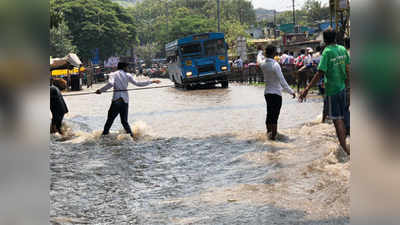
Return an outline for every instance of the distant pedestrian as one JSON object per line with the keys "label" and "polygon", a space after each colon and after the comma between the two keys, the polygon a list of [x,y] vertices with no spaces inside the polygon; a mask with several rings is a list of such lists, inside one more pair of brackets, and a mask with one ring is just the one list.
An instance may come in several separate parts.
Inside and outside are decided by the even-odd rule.
{"label": "distant pedestrian", "polygon": [[304,70],[311,69],[313,65],[312,63],[313,61],[312,62],[313,56],[313,49],[311,48],[307,48],[307,52],[306,56],[305,54],[303,59],[298,59],[300,60],[304,60],[300,63],[302,63],[302,67],[298,69],[298,72],[303,72]]}
{"label": "distant pedestrian", "polygon": [[286,50],[282,55],[280,59],[280,63],[281,65],[285,65],[289,64],[288,59],[288,55],[289,57],[288,53],[290,53]]}
{"label": "distant pedestrian", "polygon": [[303,67],[306,56],[306,51],[307,50],[303,49],[300,51],[300,55],[295,59],[296,69],[298,70]]}
{"label": "distant pedestrian", "polygon": [[131,135],[132,139],[134,137],[131,129],[128,122],[128,109],[129,97],[127,89],[129,82],[137,86],[145,86],[149,85],[153,83],[160,83],[159,80],[148,81],[142,82],[138,82],[134,80],[131,74],[127,73],[128,65],[129,64],[120,62],[118,65],[118,70],[112,73],[107,84],[102,88],[97,90],[96,93],[99,94],[113,87],[114,91],[112,101],[112,103],[108,112],[108,117],[102,134],[105,135],[109,134],[109,131],[116,117],[120,115],[121,122],[126,132]]}
{"label": "distant pedestrian", "polygon": [[290,52],[288,58],[288,64],[290,65],[294,65],[295,63],[295,61],[294,52]]}
{"label": "distant pedestrian", "polygon": [[280,61],[280,54],[276,53],[275,52],[274,60],[279,63]]}
{"label": "distant pedestrian", "polygon": [[305,88],[307,84],[307,73],[304,69],[304,65],[306,60],[306,54],[305,56],[306,51],[307,50],[303,49],[300,51],[300,55],[295,59],[295,72],[297,87],[297,92],[299,93],[301,88]]}
{"label": "distant pedestrian", "polygon": [[295,98],[296,96],[294,91],[290,87],[283,76],[281,68],[278,62],[273,59],[276,52],[276,47],[269,45],[266,49],[266,59],[260,65],[264,75],[264,80],[266,84],[264,93],[267,106],[266,127],[268,136],[271,140],[275,140],[277,135],[278,121],[282,104],[282,90],[290,94]]}
{"label": "distant pedestrian", "polygon": [[336,44],[336,32],[330,29],[323,33],[324,41],[326,43],[326,47],[323,53],[318,67],[318,71],[310,83],[302,93],[299,98],[300,103],[304,100],[307,95],[310,88],[319,81],[322,75],[325,75],[325,94],[327,98],[328,110],[328,117],[333,120],[339,142],[343,149],[350,155],[350,150],[346,144],[346,133],[347,133],[344,119],[348,110],[347,106],[346,87],[346,79],[348,79],[349,73],[350,58],[346,49],[342,46]]}
{"label": "distant pedestrian", "polygon": [[263,51],[261,46],[259,46],[258,49],[257,60],[257,64],[258,64],[264,61],[265,59],[265,55],[264,57]]}
{"label": "distant pedestrian", "polygon": [[242,71],[243,69],[243,59],[242,61],[241,57],[238,57],[236,61],[236,64],[239,71]]}
{"label": "distant pedestrian", "polygon": [[66,81],[61,78],[59,79],[53,79],[52,85],[50,87],[50,108],[52,115],[50,133],[54,133],[58,132],[59,134],[64,135],[63,131],[62,130],[62,122],[65,114],[68,113],[68,108],[61,93],[61,91],[65,89],[67,86]]}

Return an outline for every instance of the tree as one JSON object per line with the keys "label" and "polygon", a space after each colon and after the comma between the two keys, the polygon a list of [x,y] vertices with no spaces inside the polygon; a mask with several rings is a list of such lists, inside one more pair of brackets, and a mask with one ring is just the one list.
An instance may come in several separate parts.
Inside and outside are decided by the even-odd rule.
{"label": "tree", "polygon": [[72,44],[72,40],[70,31],[65,21],[61,21],[58,25],[51,28],[50,29],[50,55],[54,57],[62,57],[68,54],[69,53],[78,53],[77,51],[77,47]]}
{"label": "tree", "polygon": [[156,53],[159,48],[160,47],[156,45],[158,44],[152,43],[147,43],[149,44],[142,45],[136,48],[136,54],[141,58],[144,60],[146,65],[151,65],[152,63],[152,61],[151,61],[156,55]]}
{"label": "tree", "polygon": [[[99,54],[101,61],[113,55],[125,54],[136,41],[136,33],[135,24],[132,16],[128,14],[127,10],[109,0],[52,0],[50,3],[50,15],[57,15],[62,14],[73,36],[73,44],[77,46],[81,58],[85,61],[89,61],[94,55],[94,50],[99,48]],[[57,16],[53,16],[52,18],[56,20]],[[50,24],[56,24],[54,21]]]}
{"label": "tree", "polygon": [[303,11],[305,11],[306,16],[306,20],[308,24],[312,24],[319,20],[328,19],[329,17],[329,8],[327,7],[323,7],[321,2],[316,0],[307,0],[304,5],[303,7]]}
{"label": "tree", "polygon": [[225,33],[225,39],[231,50],[235,45],[236,41],[240,36],[243,37],[249,38],[250,36],[247,32],[246,34],[247,26],[243,25],[241,25],[239,21],[226,21],[224,22],[223,22],[221,27],[221,31]]}
{"label": "tree", "polygon": [[[322,5],[321,1],[315,0],[307,0],[304,5],[301,9],[296,10],[296,22],[298,25],[307,26],[313,26],[318,21],[325,20],[329,18],[329,7],[325,6]],[[280,12],[277,16],[277,23],[280,24],[285,24],[292,23],[293,21],[292,11],[283,11],[285,12]]]}
{"label": "tree", "polygon": [[198,33],[201,33],[210,32],[214,30],[214,23],[211,21],[199,15],[191,15],[189,10],[186,8],[179,8],[176,14],[176,18],[171,22],[170,35],[170,39],[172,40],[180,38],[186,36]]}
{"label": "tree", "polygon": [[[217,31],[217,11],[216,0],[168,0],[168,4],[166,0],[143,0],[142,2],[138,2],[134,7],[127,9],[133,17],[137,26],[137,32],[139,41],[142,46],[151,43],[156,43],[160,48],[157,55],[164,56],[164,45],[169,42],[192,34]],[[227,40],[233,44],[233,40],[236,40],[238,36],[247,36],[245,29],[251,24],[255,23],[255,13],[251,2],[247,0],[221,0],[221,31],[225,33]]]}

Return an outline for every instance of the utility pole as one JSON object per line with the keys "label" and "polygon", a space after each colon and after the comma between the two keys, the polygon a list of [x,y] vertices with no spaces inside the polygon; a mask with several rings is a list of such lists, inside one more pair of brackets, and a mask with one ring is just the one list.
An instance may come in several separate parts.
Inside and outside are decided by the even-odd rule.
{"label": "utility pole", "polygon": [[274,38],[275,40],[277,35],[276,34],[276,26],[277,28],[276,21],[277,23],[276,18],[276,10],[274,10],[274,27],[273,25],[274,33]]}
{"label": "utility pole", "polygon": [[168,4],[168,0],[166,0],[166,24],[167,36],[169,33],[169,27],[168,29],[169,21],[169,17]]}
{"label": "utility pole", "polygon": [[218,32],[220,32],[220,0],[217,0],[217,10],[218,24]]}
{"label": "utility pole", "polygon": [[295,0],[292,0],[293,6],[293,22],[295,28],[296,26],[296,20],[295,5]]}

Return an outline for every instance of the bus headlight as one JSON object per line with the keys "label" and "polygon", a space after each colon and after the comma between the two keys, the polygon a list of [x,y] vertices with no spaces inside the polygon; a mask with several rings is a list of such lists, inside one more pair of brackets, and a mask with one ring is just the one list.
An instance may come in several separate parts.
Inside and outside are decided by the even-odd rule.
{"label": "bus headlight", "polygon": [[221,70],[224,71],[228,70],[227,69],[227,66],[221,66]]}
{"label": "bus headlight", "polygon": [[192,72],[186,72],[186,76],[192,76]]}

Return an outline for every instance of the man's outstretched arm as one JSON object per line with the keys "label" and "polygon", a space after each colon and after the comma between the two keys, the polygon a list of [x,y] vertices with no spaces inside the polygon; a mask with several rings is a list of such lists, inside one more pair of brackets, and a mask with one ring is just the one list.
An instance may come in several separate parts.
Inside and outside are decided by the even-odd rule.
{"label": "man's outstretched arm", "polygon": [[101,93],[106,91],[114,86],[114,81],[113,77],[110,77],[108,83],[104,86],[101,88],[97,90],[96,91],[97,94],[101,94]]}
{"label": "man's outstretched arm", "polygon": [[137,86],[147,86],[153,83],[157,83],[157,84],[161,82],[158,80],[152,80],[141,82],[137,82],[139,81],[134,80],[132,75],[128,75],[129,82]]}
{"label": "man's outstretched arm", "polygon": [[324,72],[320,70],[314,75],[314,76],[310,83],[308,85],[305,89],[306,90],[303,90],[299,97],[299,101],[302,102],[303,102],[303,101],[306,97],[310,88],[316,84],[321,78],[324,74]]}

